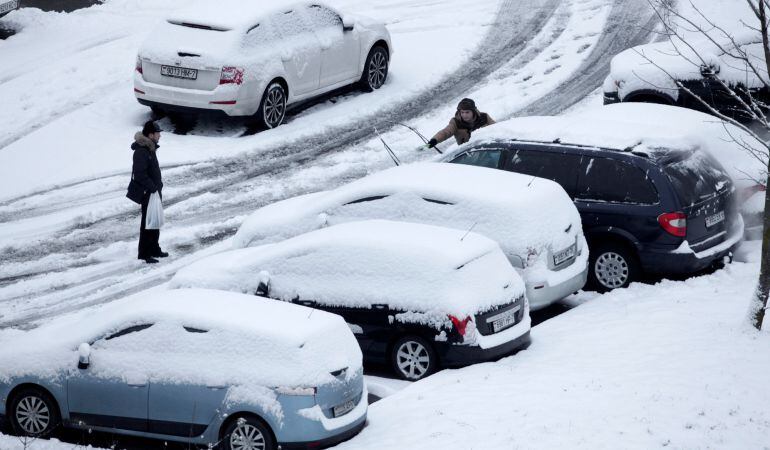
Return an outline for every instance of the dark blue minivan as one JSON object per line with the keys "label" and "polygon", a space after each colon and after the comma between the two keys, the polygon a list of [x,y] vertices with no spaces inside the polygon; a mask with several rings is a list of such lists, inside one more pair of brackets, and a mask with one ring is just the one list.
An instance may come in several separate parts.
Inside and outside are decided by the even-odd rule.
{"label": "dark blue minivan", "polygon": [[618,149],[553,142],[526,141],[510,139],[481,142],[461,147],[444,158],[448,162],[490,167],[550,179],[559,183],[573,200],[580,214],[590,253],[589,286],[601,291],[624,287],[644,274],[683,275],[697,272],[731,258],[733,250],[743,236],[743,221],[736,206],[734,185],[722,166],[707,153],[696,149],[682,150],[660,148],[638,152],[632,148]]}

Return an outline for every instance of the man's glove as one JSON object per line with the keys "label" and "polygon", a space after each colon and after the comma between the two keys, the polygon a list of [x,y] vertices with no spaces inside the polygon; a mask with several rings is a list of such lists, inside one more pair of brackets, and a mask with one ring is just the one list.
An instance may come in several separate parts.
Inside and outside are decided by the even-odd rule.
{"label": "man's glove", "polygon": [[427,145],[428,148],[434,148],[438,143],[438,142],[435,138],[431,138],[433,139],[430,139]]}

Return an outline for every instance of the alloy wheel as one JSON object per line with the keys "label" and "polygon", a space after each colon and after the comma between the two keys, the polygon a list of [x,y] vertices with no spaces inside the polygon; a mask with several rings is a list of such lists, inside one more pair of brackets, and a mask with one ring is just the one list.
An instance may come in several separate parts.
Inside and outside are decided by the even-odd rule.
{"label": "alloy wheel", "polygon": [[15,412],[15,417],[17,422],[24,432],[29,435],[38,435],[44,432],[51,422],[51,412],[48,406],[44,400],[37,396],[30,395],[21,399],[17,405]]}
{"label": "alloy wheel", "polygon": [[428,350],[419,342],[409,340],[402,343],[397,350],[396,357],[396,363],[399,369],[406,378],[416,380],[424,376],[428,371],[430,367],[430,358]]}
{"label": "alloy wheel", "polygon": [[265,125],[270,128],[274,128],[280,124],[284,118],[286,106],[286,100],[283,88],[278,85],[274,85],[268,90],[263,107],[263,114]]}
{"label": "alloy wheel", "polygon": [[368,83],[371,89],[378,89],[383,85],[387,76],[388,64],[386,53],[381,49],[377,49],[373,54],[368,67]]}
{"label": "alloy wheel", "polygon": [[630,271],[628,263],[622,255],[614,252],[605,252],[598,256],[594,268],[597,280],[606,288],[613,289],[621,287],[627,283],[630,275]]}
{"label": "alloy wheel", "polygon": [[238,425],[233,431],[230,436],[230,448],[234,450],[264,450],[268,447],[263,433],[255,426],[247,422],[245,422]]}

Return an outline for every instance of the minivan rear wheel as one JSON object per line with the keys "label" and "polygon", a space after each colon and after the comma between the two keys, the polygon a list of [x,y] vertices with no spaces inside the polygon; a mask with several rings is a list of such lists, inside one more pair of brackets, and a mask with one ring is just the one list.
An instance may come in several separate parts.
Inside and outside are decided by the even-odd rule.
{"label": "minivan rear wheel", "polygon": [[630,283],[638,279],[640,272],[639,265],[635,254],[626,246],[621,244],[611,243],[609,244],[602,244],[590,250],[590,270],[589,275],[591,287],[601,292],[605,292],[615,289],[627,287]]}
{"label": "minivan rear wheel", "polygon": [[222,441],[222,448],[225,450],[275,450],[276,447],[272,435],[265,424],[260,420],[253,417],[245,416],[232,421],[225,430]]}
{"label": "minivan rear wheel", "polygon": [[437,357],[431,345],[423,338],[416,336],[404,336],[397,341],[393,346],[391,352],[391,360],[393,368],[399,377],[411,381],[416,381],[429,375],[436,370],[437,362]]}

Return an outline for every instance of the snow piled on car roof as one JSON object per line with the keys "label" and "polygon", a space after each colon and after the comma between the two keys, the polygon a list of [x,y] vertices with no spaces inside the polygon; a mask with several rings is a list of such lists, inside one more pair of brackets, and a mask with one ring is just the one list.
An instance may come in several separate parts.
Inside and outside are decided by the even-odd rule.
{"label": "snow piled on car roof", "polygon": [[419,224],[376,220],[346,223],[307,233],[279,243],[221,253],[196,262],[180,270],[169,283],[171,287],[205,287],[251,293],[256,291],[261,280],[269,277],[270,297],[290,301],[295,299],[315,301],[322,305],[369,308],[378,304],[388,305],[391,309],[423,313],[419,321],[430,324],[447,321],[447,315],[468,316],[511,301],[524,293],[524,284],[495,242],[477,233]]}
{"label": "snow piled on car roof", "polygon": [[536,254],[545,255],[549,249],[557,251],[574,244],[581,229],[579,215],[571,200],[559,185],[549,180],[508,172],[458,164],[419,163],[399,166],[370,175],[331,191],[311,194],[268,205],[252,213],[244,222],[232,240],[235,248],[277,241],[324,226],[366,219],[382,219],[415,222],[464,230],[471,229],[498,242],[506,255],[534,261]]}
{"label": "snow piled on car roof", "polygon": [[741,142],[759,149],[763,146],[745,132],[712,116],[685,108],[643,103],[621,103],[584,109],[574,115],[560,116],[538,116],[514,118],[477,131],[469,143],[459,147],[445,158],[449,159],[468,148],[487,142],[516,140],[581,145],[651,154],[664,150],[688,150],[701,149],[707,151],[721,163],[735,181],[742,182],[749,178],[763,179],[764,165],[745,150]]}
{"label": "snow piled on car roof", "polygon": [[[196,3],[189,7],[181,9],[170,15],[169,21],[202,25],[225,29],[247,29],[255,25],[263,18],[273,13],[280,12],[287,12],[298,6],[311,4],[307,2],[294,2],[282,0],[261,0],[257,1],[241,0],[222,0],[215,2],[208,1]],[[319,1],[312,4],[324,4]]]}
{"label": "snow piled on car roof", "polygon": [[[194,289],[179,290],[154,290],[123,299],[108,305],[71,314],[29,331],[14,334],[13,346],[4,345],[0,350],[0,381],[7,382],[12,378],[28,376],[56,380],[78,364],[78,346],[82,343],[92,344],[90,374],[121,380],[147,379],[151,381],[216,386],[239,386],[239,398],[276,408],[271,386],[315,386],[336,381],[330,372],[347,367],[351,377],[361,368],[361,350],[341,317],[308,308],[267,299],[228,292]],[[152,325],[145,329],[108,340],[104,339],[133,325]]]}

